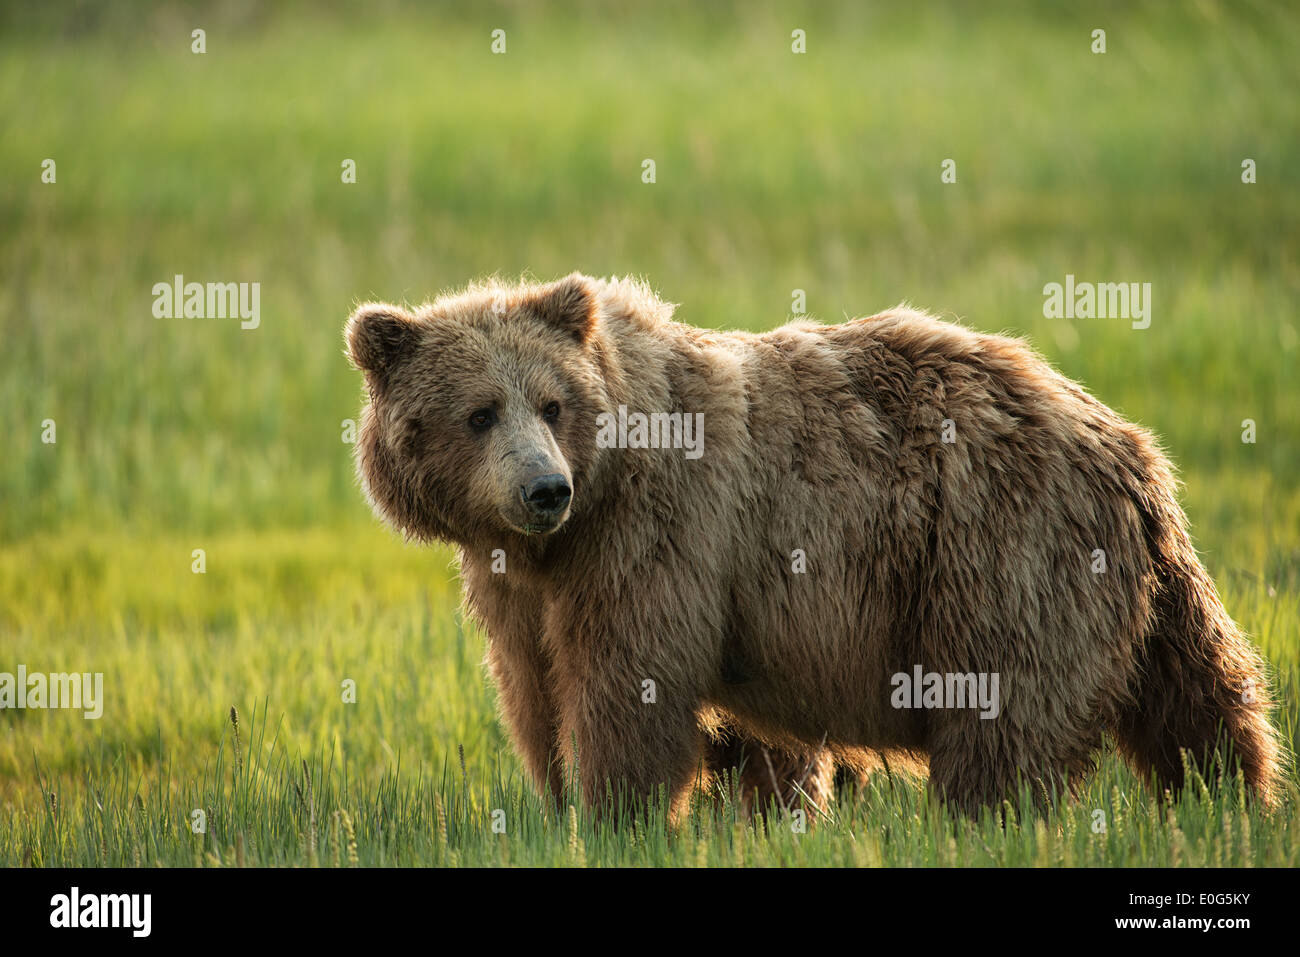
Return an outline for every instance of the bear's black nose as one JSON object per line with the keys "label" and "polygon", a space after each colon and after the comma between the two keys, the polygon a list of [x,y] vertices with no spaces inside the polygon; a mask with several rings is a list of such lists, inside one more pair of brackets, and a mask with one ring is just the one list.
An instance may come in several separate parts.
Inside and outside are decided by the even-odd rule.
{"label": "bear's black nose", "polygon": [[556,473],[552,473],[533,479],[521,487],[521,494],[525,506],[531,511],[540,515],[552,516],[562,512],[569,502],[572,494],[571,489],[563,475]]}

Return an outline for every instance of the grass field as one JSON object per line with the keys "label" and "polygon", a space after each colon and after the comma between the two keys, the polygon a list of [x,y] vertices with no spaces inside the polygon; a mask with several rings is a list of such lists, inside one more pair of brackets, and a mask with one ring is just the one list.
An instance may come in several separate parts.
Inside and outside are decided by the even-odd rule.
{"label": "grass field", "polygon": [[[0,670],[104,672],[105,712],[0,710],[0,865],[464,864],[1290,865],[1300,863],[1296,778],[1271,816],[1243,804],[1237,787],[1191,788],[1168,816],[1120,762],[1107,756],[1082,797],[1042,818],[954,820],[913,781],[875,780],[807,834],[745,826],[728,802],[683,826],[614,835],[579,814],[544,817],[497,722],[478,629],[462,619],[452,552],[406,546],[374,522],[356,486],[343,422],[359,412],[361,382],[342,357],[342,320],[364,298],[419,301],[481,275],[643,274],[693,325],[766,329],[787,321],[796,288],[820,320],[870,314],[903,299],[979,329],[1022,335],[1105,402],[1159,434],[1181,470],[1194,537],[1228,607],[1276,669],[1283,735],[1293,749],[1300,729],[1300,319],[1296,221],[1300,221],[1300,12],[1281,4],[1169,4],[885,10],[853,3],[788,10],[681,3],[612,15],[597,7],[382,5],[367,16],[314,6],[11,8],[0,11],[0,328]],[[238,321],[154,318],[152,286],[179,273],[189,280],[261,283],[261,326],[241,331]],[[1152,282],[1151,328],[1112,319],[1044,319],[1042,286],[1071,274],[1082,280]],[[793,29],[806,30],[807,54],[791,53]],[[940,182],[943,160],[956,160],[957,183]],[[1096,27],[1107,30],[1107,52],[1090,52]],[[1243,159],[1255,160],[1259,182],[1242,183]],[[206,30],[206,53],[190,52],[194,28]],[[506,54],[490,52],[496,28],[506,30]],[[356,681],[356,704],[342,703],[344,679]],[[356,183],[340,181],[344,160],[356,161]],[[655,160],[656,182],[642,183],[642,160]],[[505,810],[506,833],[493,833],[492,810]]]}

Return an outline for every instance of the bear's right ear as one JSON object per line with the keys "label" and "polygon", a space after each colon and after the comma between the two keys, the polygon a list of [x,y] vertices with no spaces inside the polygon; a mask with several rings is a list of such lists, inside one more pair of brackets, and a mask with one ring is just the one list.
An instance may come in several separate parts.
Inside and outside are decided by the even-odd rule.
{"label": "bear's right ear", "polygon": [[596,321],[596,296],[590,279],[577,271],[564,278],[541,287],[529,303],[539,316],[549,325],[571,336],[580,344],[586,342]]}
{"label": "bear's right ear", "polygon": [[367,303],[359,307],[348,320],[345,335],[349,356],[355,367],[382,382],[395,361],[408,346],[414,334],[414,318],[401,308],[386,304]]}

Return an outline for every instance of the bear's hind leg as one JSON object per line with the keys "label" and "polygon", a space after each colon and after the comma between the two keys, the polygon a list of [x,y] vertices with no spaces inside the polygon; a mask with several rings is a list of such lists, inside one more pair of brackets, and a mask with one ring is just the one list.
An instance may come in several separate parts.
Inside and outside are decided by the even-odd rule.
{"label": "bear's hind leg", "polygon": [[1040,727],[1033,734],[1038,746],[1030,746],[1031,736],[1017,733],[1011,728],[981,728],[956,715],[949,715],[947,722],[932,735],[930,746],[930,791],[943,802],[966,816],[976,817],[982,807],[999,810],[1005,800],[1017,804],[1022,787],[1028,786],[1035,808],[1042,813],[1052,801],[1073,795],[1094,766],[1094,756],[1102,742],[1100,730],[1081,732],[1077,730],[1055,735]]}
{"label": "bear's hind leg", "polygon": [[1184,749],[1188,760],[1212,785],[1225,770],[1230,778],[1240,770],[1252,793],[1266,806],[1276,802],[1282,757],[1279,737],[1269,718],[1272,702],[1263,661],[1220,604],[1211,581],[1191,554],[1180,564],[1164,566],[1165,585],[1158,598],[1154,631],[1145,644],[1133,681],[1132,702],[1122,708],[1113,728],[1121,750],[1140,776],[1155,776],[1159,790],[1177,793],[1184,785]]}
{"label": "bear's hind leg", "polygon": [[709,740],[706,750],[706,762],[715,779],[723,772],[733,776],[743,812],[748,816],[758,813],[765,818],[774,807],[788,811],[802,810],[810,821],[827,810],[834,791],[835,764],[830,751],[825,748],[787,749],[767,746],[735,729],[726,729],[720,739]]}

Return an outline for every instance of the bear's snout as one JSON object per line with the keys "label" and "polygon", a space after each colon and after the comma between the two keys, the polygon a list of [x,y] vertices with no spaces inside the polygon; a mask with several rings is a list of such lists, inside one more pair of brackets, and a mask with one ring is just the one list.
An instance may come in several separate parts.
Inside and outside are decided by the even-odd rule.
{"label": "bear's snout", "polygon": [[533,478],[520,486],[520,494],[525,510],[533,517],[544,520],[552,520],[564,512],[571,500],[572,490],[564,475],[557,473],[550,473]]}

